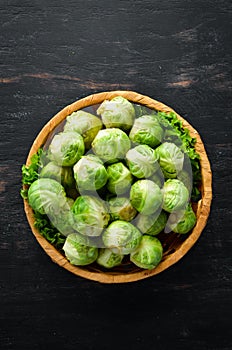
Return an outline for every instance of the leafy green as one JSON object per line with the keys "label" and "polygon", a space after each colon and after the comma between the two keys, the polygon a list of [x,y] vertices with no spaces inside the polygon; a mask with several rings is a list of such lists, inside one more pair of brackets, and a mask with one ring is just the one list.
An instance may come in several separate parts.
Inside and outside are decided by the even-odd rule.
{"label": "leafy green", "polygon": [[39,169],[43,167],[46,164],[47,160],[47,153],[41,148],[39,148],[37,152],[33,156],[32,154],[30,165],[23,165],[21,171],[22,169],[22,181],[23,187],[20,191],[21,196],[24,200],[28,198],[28,191],[29,187],[32,183],[38,179],[39,175]]}
{"label": "leafy green", "polygon": [[28,188],[25,189],[21,188],[20,193],[21,197],[26,200],[27,198],[28,200]]}
{"label": "leafy green", "polygon": [[26,185],[31,185],[34,181],[38,179],[38,169],[40,165],[40,159],[42,152],[43,152],[41,148],[40,148],[37,153],[34,154],[31,158],[31,162],[29,166],[23,165],[22,168],[22,183]]}
{"label": "leafy green", "polygon": [[34,224],[35,228],[37,228],[41,235],[50,243],[54,246],[57,248],[55,249],[61,250],[64,244],[66,237],[61,234],[51,223],[47,216],[41,214],[37,212],[34,212],[34,217],[35,219]]}

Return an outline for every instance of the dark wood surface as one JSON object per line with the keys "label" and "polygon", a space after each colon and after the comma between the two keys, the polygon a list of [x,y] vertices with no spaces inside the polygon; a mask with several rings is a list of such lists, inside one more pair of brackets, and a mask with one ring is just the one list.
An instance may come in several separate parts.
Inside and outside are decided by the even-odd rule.
{"label": "dark wood surface", "polygon": [[[231,171],[232,71],[231,67],[232,49],[231,40],[232,4],[231,0],[184,0],[136,0],[132,1],[56,0],[1,0],[0,5],[1,44],[0,53],[1,150],[0,173],[1,209],[0,226],[0,349],[48,349],[53,346],[64,349],[96,350],[101,349],[160,349],[232,350],[231,328],[232,293],[231,276],[232,269],[231,260]],[[54,264],[37,243],[28,226],[19,192],[21,184],[21,166],[25,161],[33,140],[44,125],[57,111],[75,100],[92,93],[117,89],[133,90],[162,101],[176,110],[196,128],[202,137],[211,163],[213,174],[213,200],[211,212],[206,228],[197,243],[183,259],[163,273],[148,279],[130,284],[104,285],[75,276]]]}

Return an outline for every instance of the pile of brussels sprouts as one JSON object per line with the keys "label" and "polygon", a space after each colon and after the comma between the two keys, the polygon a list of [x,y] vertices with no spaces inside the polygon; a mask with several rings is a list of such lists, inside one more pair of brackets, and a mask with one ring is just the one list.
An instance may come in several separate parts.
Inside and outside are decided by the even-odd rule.
{"label": "pile of brussels sprouts", "polygon": [[183,128],[181,133],[170,122],[170,118],[174,118],[177,124],[180,123],[175,115],[161,113],[130,102],[120,95],[110,100],[106,100],[91,112],[84,110],[74,112],[66,118],[63,129],[50,138],[35,162],[28,167],[23,166],[24,196],[34,211],[37,225],[43,221],[43,234],[51,243],[55,243],[57,236],[62,244],[61,249],[71,264],[81,266],[96,263],[102,267],[108,269],[122,264],[123,260],[130,261],[137,266],[144,269],[152,269],[158,265],[163,255],[163,249],[159,236],[161,232],[167,235],[171,232],[182,234],[189,233],[196,223],[196,217],[192,208],[191,199],[194,184],[199,180],[199,157],[194,150],[194,141]]}

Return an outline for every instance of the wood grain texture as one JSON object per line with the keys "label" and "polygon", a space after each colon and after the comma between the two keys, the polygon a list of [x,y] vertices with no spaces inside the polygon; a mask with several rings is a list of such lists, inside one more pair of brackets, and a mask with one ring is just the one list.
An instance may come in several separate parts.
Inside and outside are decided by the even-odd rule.
{"label": "wood grain texture", "polygon": [[[1,212],[0,221],[0,290],[1,300],[0,327],[0,349],[45,349],[54,346],[70,349],[128,348],[141,349],[145,348],[168,349],[230,350],[232,346],[231,337],[231,216],[231,159],[232,149],[231,114],[232,65],[231,29],[232,3],[228,0],[164,1],[140,0],[105,1],[83,0],[74,1],[46,0],[2,0],[0,4],[1,19],[0,78],[0,96],[1,106],[0,129],[1,150],[0,167]],[[36,242],[25,217],[22,200],[19,196],[21,181],[21,166],[25,161],[34,139],[45,124],[61,109],[72,102],[90,94],[110,90],[134,90],[170,105],[191,124],[200,134],[210,160],[213,176],[213,203],[208,223],[198,242],[184,258],[162,274],[128,285],[103,285],[74,276],[51,262]]]}

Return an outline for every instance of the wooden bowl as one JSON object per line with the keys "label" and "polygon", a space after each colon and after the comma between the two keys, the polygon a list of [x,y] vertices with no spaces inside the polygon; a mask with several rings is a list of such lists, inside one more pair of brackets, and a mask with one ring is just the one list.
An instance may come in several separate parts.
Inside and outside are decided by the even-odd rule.
{"label": "wooden bowl", "polygon": [[195,243],[201,234],[206,224],[209,215],[212,196],[212,177],[210,165],[203,143],[199,134],[191,125],[171,108],[160,102],[148,97],[132,91],[109,91],[90,95],[67,106],[55,115],[43,128],[35,140],[30,150],[26,164],[29,165],[31,157],[38,149],[44,145],[50,133],[69,115],[73,112],[102,102],[107,99],[111,99],[116,96],[122,96],[126,98],[130,101],[160,111],[169,112],[173,111],[183,123],[183,126],[189,129],[191,136],[196,138],[196,142],[195,147],[201,158],[200,160],[202,176],[201,193],[202,197],[194,208],[197,218],[197,223],[189,235],[179,235],[172,233],[166,235],[167,237],[163,243],[164,251],[163,259],[157,267],[151,270],[147,270],[141,269],[129,262],[123,265],[108,271],[103,270],[100,266],[93,264],[82,267],[71,265],[64,255],[55,249],[39,232],[34,226],[34,222],[33,211],[25,199],[24,204],[26,215],[32,231],[37,240],[41,246],[54,262],[76,275],[92,280],[104,283],[123,283],[135,281],[150,277],[163,271],[181,259],[190,249]]}

